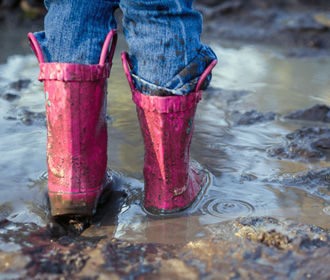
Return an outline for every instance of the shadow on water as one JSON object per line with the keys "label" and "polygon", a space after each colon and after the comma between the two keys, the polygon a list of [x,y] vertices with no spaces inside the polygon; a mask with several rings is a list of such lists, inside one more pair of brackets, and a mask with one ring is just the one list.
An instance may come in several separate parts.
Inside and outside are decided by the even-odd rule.
{"label": "shadow on water", "polygon": [[[283,117],[290,112],[320,103],[330,106],[330,83],[328,76],[330,65],[328,58],[287,58],[278,50],[252,46],[222,47],[214,43],[213,48],[220,58],[220,65],[215,69],[211,88],[206,92],[197,112],[194,137],[191,151],[192,155],[209,173],[209,181],[206,190],[192,207],[184,212],[166,217],[156,217],[147,214],[141,206],[143,195],[143,145],[136,116],[135,108],[117,54],[111,75],[108,100],[109,164],[113,175],[112,189],[102,201],[92,221],[66,219],[55,220],[50,217],[46,193],[47,181],[45,153],[46,143],[46,133],[42,85],[36,81],[39,69],[33,56],[14,56],[9,58],[6,64],[0,65],[0,154],[0,259],[9,265],[0,264],[0,271],[13,278],[18,275],[85,275],[93,277],[96,268],[107,277],[113,277],[115,272],[125,277],[160,273],[171,278],[170,270],[194,279],[198,276],[225,271],[235,279],[237,271],[231,271],[228,267],[242,267],[248,271],[271,275],[278,272],[262,272],[258,262],[271,267],[271,261],[260,255],[279,256],[286,250],[293,250],[295,265],[304,260],[297,252],[307,245],[325,253],[327,233],[318,227],[329,229],[329,184],[330,164],[325,145],[318,158],[287,157],[271,152],[278,146],[289,145],[287,135],[305,126],[310,127],[321,126],[329,130],[329,123],[320,123],[289,120]],[[15,273],[7,267],[20,262]],[[238,251],[237,256],[228,256],[224,250],[231,252]],[[290,227],[295,227],[297,234],[292,237]],[[243,263],[252,261],[250,271]],[[206,265],[215,256],[218,262]],[[311,256],[311,268],[316,267],[313,261],[314,252]],[[219,262],[225,257],[229,258],[226,264]],[[260,244],[245,243],[247,239]],[[290,263],[289,258],[285,257],[283,262]],[[295,248],[298,236],[301,241]],[[273,217],[253,220],[263,216]],[[298,234],[306,234],[305,240]],[[114,259],[113,254],[118,254],[118,259]],[[293,272],[289,270],[283,277]],[[321,264],[327,264],[326,258]]]}

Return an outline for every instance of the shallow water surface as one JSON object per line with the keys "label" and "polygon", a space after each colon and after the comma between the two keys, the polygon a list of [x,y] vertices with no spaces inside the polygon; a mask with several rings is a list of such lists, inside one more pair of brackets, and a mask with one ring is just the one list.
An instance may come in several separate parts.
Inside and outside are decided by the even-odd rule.
{"label": "shallow water surface", "polygon": [[[143,196],[143,143],[128,85],[125,79],[117,52],[109,83],[108,109],[109,155],[108,164],[114,175],[113,193],[109,201],[99,212],[98,219],[81,235],[87,237],[106,236],[128,241],[179,244],[206,237],[212,234],[211,225],[247,216],[267,216],[289,218],[299,222],[330,228],[329,217],[329,185],[323,184],[310,188],[306,185],[288,183],[282,178],[293,178],[300,172],[308,170],[330,168],[330,163],[325,159],[316,160],[284,159],[270,156],[269,150],[283,142],[286,134],[304,126],[315,126],[311,123],[287,121],[282,117],[287,113],[319,103],[330,105],[330,64],[328,58],[287,58],[279,50],[243,45],[224,47],[214,43],[213,47],[220,60],[213,74],[212,88],[204,93],[204,97],[198,108],[191,152],[192,158],[201,164],[207,171],[209,180],[206,189],[191,208],[182,213],[166,217],[154,217],[147,214],[141,207]],[[37,82],[38,66],[34,56],[9,56],[7,63],[0,66],[0,136],[0,221],[6,219],[12,222],[26,224],[20,229],[0,229],[4,237],[11,230],[11,239],[0,237],[0,251],[18,251],[24,244],[24,238],[19,231],[34,231],[34,224],[42,227],[48,224],[50,220],[46,193],[47,185],[46,162],[46,130],[44,118],[44,96],[41,83]],[[233,111],[246,112],[254,109],[264,113],[271,111],[277,114],[274,120],[246,125],[236,125],[232,117]],[[21,88],[11,85],[14,81],[28,79],[32,82]],[[9,93],[17,96],[11,102],[3,96]]]}

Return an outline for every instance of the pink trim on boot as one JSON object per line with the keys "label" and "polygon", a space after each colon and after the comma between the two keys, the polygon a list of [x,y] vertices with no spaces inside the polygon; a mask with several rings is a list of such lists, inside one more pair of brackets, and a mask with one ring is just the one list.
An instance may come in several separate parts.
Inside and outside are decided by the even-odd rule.
{"label": "pink trim on boot", "polygon": [[165,97],[144,95],[135,89],[129,68],[128,54],[123,52],[122,57],[124,69],[132,91],[133,100],[137,106],[137,111],[145,146],[144,171],[145,186],[144,193],[144,205],[146,210],[155,213],[170,213],[182,210],[190,206],[196,198],[205,182],[204,176],[191,165],[189,159],[189,150],[194,128],[194,117],[197,105],[201,98],[202,94],[200,87],[217,62],[213,61],[207,68],[199,80],[195,91],[185,96],[169,96]]}
{"label": "pink trim on boot", "polygon": [[[32,33],[28,34],[30,42],[40,64],[40,71],[39,80],[44,82],[46,112],[47,120],[47,152],[48,174],[48,190],[51,206],[52,215],[63,215],[67,214],[80,215],[92,215],[94,211],[99,197],[107,181],[107,134],[106,111],[106,101],[107,85],[106,80],[109,76],[117,37],[116,30],[111,30],[106,39],[102,51],[99,65],[88,65],[64,63],[45,63],[39,44]],[[105,61],[111,39],[112,43],[108,62]]]}

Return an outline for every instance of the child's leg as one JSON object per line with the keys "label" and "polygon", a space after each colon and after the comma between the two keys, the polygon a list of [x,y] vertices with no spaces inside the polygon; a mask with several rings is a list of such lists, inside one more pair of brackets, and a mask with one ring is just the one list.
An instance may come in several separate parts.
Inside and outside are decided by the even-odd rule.
{"label": "child's leg", "polygon": [[[107,169],[107,128],[106,113],[107,79],[110,73],[112,56],[116,42],[115,25],[113,14],[116,5],[115,1],[97,0],[90,1],[84,0],[55,0],[46,2],[48,12],[45,21],[45,31],[36,33],[36,39],[33,34],[29,34],[31,45],[36,54],[40,64],[39,80],[44,82],[47,123],[47,144],[48,190],[52,215],[68,215],[91,216],[95,210],[99,198],[108,182]],[[113,47],[107,56],[110,41]]]}
{"label": "child's leg", "polygon": [[189,149],[194,128],[194,117],[197,105],[202,93],[198,88],[203,84],[202,89],[207,86],[210,79],[209,73],[215,64],[215,56],[211,49],[200,42],[202,23],[200,14],[192,9],[192,0],[148,0],[121,0],[120,4],[124,14],[123,22],[125,35],[129,46],[132,71],[128,68],[129,63],[126,53],[122,55],[125,72],[131,85],[133,99],[137,106],[137,111],[145,146],[144,169],[144,206],[148,211],[156,213],[170,213],[182,210],[191,205],[205,184],[206,176],[200,169],[189,162]]}
{"label": "child's leg", "polygon": [[133,70],[135,85],[146,94],[168,94],[164,88],[171,89],[171,93],[179,95],[184,95],[194,90],[199,76],[200,76],[210,62],[215,59],[215,55],[210,48],[200,42],[200,37],[202,30],[202,18],[200,14],[192,8],[192,0],[120,0],[120,6],[124,14],[123,23],[124,31],[130,50],[130,58],[133,65]]}
{"label": "child's leg", "polygon": [[105,38],[109,31],[116,28],[116,24],[113,12],[118,6],[118,1],[104,0],[95,0],[91,1],[87,0],[46,0],[45,4],[48,11],[44,23],[45,31],[34,33],[42,49],[47,62],[60,62],[86,64],[97,64],[99,60],[102,46]]}

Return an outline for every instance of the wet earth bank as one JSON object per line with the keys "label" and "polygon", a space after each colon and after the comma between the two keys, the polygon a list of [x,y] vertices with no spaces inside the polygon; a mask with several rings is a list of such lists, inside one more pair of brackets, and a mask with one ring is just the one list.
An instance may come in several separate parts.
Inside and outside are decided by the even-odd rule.
{"label": "wet earth bank", "polygon": [[319,55],[323,53],[329,53],[330,41],[330,2],[326,0],[311,1],[301,0],[270,0],[266,1],[254,0],[199,0],[196,6],[204,15],[206,32],[212,37],[250,42],[257,42],[267,44],[274,44],[289,47],[296,47],[293,49],[288,49],[287,53],[290,55],[299,56]]}
{"label": "wet earth bank", "polygon": [[[199,239],[183,244],[171,244],[131,242],[99,236],[95,237],[73,236],[51,237],[49,232],[44,229],[36,229],[25,242],[22,252],[0,253],[1,264],[0,268],[4,277],[17,277],[39,279],[77,279],[190,279],[206,279],[214,277],[218,279],[272,279],[275,275],[275,279],[327,279],[330,273],[330,268],[325,264],[330,261],[329,252],[329,233],[321,228],[268,217],[243,218],[217,226],[208,226],[207,230],[212,234],[207,238]],[[20,226],[8,223],[1,228],[15,227],[23,230]]]}

